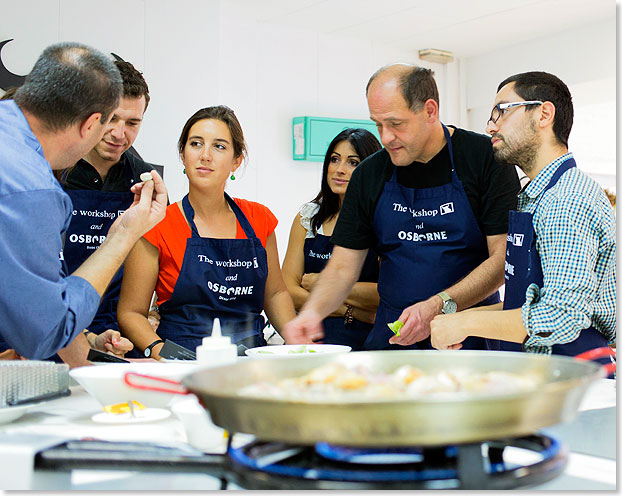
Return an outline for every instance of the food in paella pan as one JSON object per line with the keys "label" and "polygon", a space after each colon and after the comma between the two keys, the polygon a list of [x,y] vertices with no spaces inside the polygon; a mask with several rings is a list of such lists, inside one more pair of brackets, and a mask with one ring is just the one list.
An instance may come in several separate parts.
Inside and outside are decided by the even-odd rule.
{"label": "food in paella pan", "polygon": [[461,368],[450,369],[429,373],[410,365],[401,366],[391,373],[373,371],[364,366],[349,367],[338,363],[332,363],[315,368],[303,376],[284,379],[274,383],[262,382],[252,384],[240,389],[238,394],[245,396],[301,401],[331,402],[331,400],[416,399],[431,395],[463,393],[480,394],[500,394],[517,393],[534,389],[543,382],[541,376],[534,372],[519,374],[503,371],[492,371],[482,372]]}

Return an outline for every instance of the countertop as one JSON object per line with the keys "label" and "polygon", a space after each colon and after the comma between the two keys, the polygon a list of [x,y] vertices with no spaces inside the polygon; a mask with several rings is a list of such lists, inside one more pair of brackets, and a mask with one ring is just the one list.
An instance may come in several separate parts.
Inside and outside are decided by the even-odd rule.
{"label": "countertop", "polygon": [[[173,414],[167,418],[156,422],[125,425],[98,424],[92,420],[93,415],[102,411],[101,406],[80,387],[75,385],[70,396],[32,406],[22,418],[0,426],[0,485],[1,489],[56,490],[187,490],[191,489],[212,490],[221,488],[221,483],[216,477],[195,473],[149,473],[148,477],[138,472],[99,470],[73,470],[69,472],[53,472],[34,469],[34,456],[37,451],[67,439],[95,438],[112,441],[147,441],[184,447],[187,440],[183,425]],[[550,481],[528,490],[616,490],[616,397],[615,380],[601,379],[592,384],[581,405],[578,416],[572,423],[555,426],[542,431],[557,436],[569,449],[568,463],[563,474]],[[227,489],[241,489],[230,484]]]}

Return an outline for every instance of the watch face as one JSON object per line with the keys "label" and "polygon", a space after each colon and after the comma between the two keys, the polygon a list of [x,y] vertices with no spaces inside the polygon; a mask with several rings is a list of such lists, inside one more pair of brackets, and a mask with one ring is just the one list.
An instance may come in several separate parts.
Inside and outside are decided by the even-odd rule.
{"label": "watch face", "polygon": [[149,356],[150,358],[151,352],[151,348],[146,348],[144,351],[144,356],[148,358]]}
{"label": "watch face", "polygon": [[457,309],[457,305],[454,300],[449,300],[444,303],[442,313],[446,314],[455,313]]}

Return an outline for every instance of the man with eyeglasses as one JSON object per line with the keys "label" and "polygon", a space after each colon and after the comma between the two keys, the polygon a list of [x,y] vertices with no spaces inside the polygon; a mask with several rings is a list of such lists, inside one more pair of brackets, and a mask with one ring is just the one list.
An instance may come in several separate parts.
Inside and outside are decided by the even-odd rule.
{"label": "man with eyeglasses", "polygon": [[[376,123],[384,148],[361,163],[353,172],[331,241],[336,245],[331,258],[315,285],[308,300],[297,317],[284,328],[290,342],[305,342],[322,337],[321,320],[345,300],[358,276],[368,249],[373,248],[381,257],[378,287],[380,302],[373,327],[364,345],[364,349],[430,349],[430,320],[440,313],[450,313],[477,305],[490,305],[499,301],[498,287],[502,286],[508,211],[515,207],[519,184],[515,169],[502,166],[494,160],[489,139],[485,136],[444,124],[440,121],[438,89],[431,70],[406,64],[396,64],[381,68],[371,77],[367,86],[367,98],[371,119]],[[467,349],[498,348],[498,344],[476,337],[462,344]],[[395,335],[387,325],[398,320],[404,324]]]}
{"label": "man with eyeglasses", "polygon": [[437,317],[431,323],[433,346],[439,349],[457,347],[468,335],[502,340],[500,349],[573,356],[589,349],[616,344],[616,262],[615,219],[613,209],[601,187],[577,168],[572,153],[568,153],[568,140],[573,121],[573,107],[571,95],[566,85],[555,76],[544,72],[528,72],[509,77],[499,85],[496,100],[487,126],[496,159],[501,162],[518,165],[531,180],[519,195],[517,211],[510,212],[505,268],[506,289],[504,304]]}

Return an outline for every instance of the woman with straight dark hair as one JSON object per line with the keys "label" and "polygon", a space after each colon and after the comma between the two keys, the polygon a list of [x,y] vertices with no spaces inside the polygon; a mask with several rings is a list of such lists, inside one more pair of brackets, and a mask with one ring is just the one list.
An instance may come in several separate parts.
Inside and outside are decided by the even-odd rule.
{"label": "woman with straight dark hair", "polygon": [[[170,340],[194,351],[205,336],[211,335],[214,319],[219,317],[223,334],[231,337],[232,342],[248,348],[265,345],[263,310],[277,332],[288,321],[295,317],[295,312],[281,273],[274,230],[278,222],[270,210],[262,204],[242,199],[232,199],[225,191],[227,180],[235,180],[235,173],[246,156],[246,144],[241,126],[233,111],[225,105],[200,109],[185,124],[178,143],[178,149],[189,184],[189,193],[180,201],[169,206],[164,220],[140,239],[127,258],[118,310],[118,320],[121,330],[145,356],[158,358],[165,339]],[[161,321],[155,332],[148,320],[150,301],[155,288]]]}
{"label": "woman with straight dark hair", "polygon": [[[283,264],[283,277],[298,312],[306,300],[319,274],[330,258],[333,247],[330,237],[338,218],[344,196],[352,173],[361,161],[381,149],[381,145],[372,133],[364,129],[345,129],[332,140],[325,155],[321,184],[321,190],[314,200],[303,205],[293,222],[290,234],[287,252]],[[351,346],[354,351],[362,350],[367,335],[372,328],[379,301],[377,290],[378,271],[379,267],[377,255],[370,250],[364,263],[359,280],[354,286],[352,291],[341,307],[323,321],[324,335],[323,342],[329,344],[339,344]]]}

